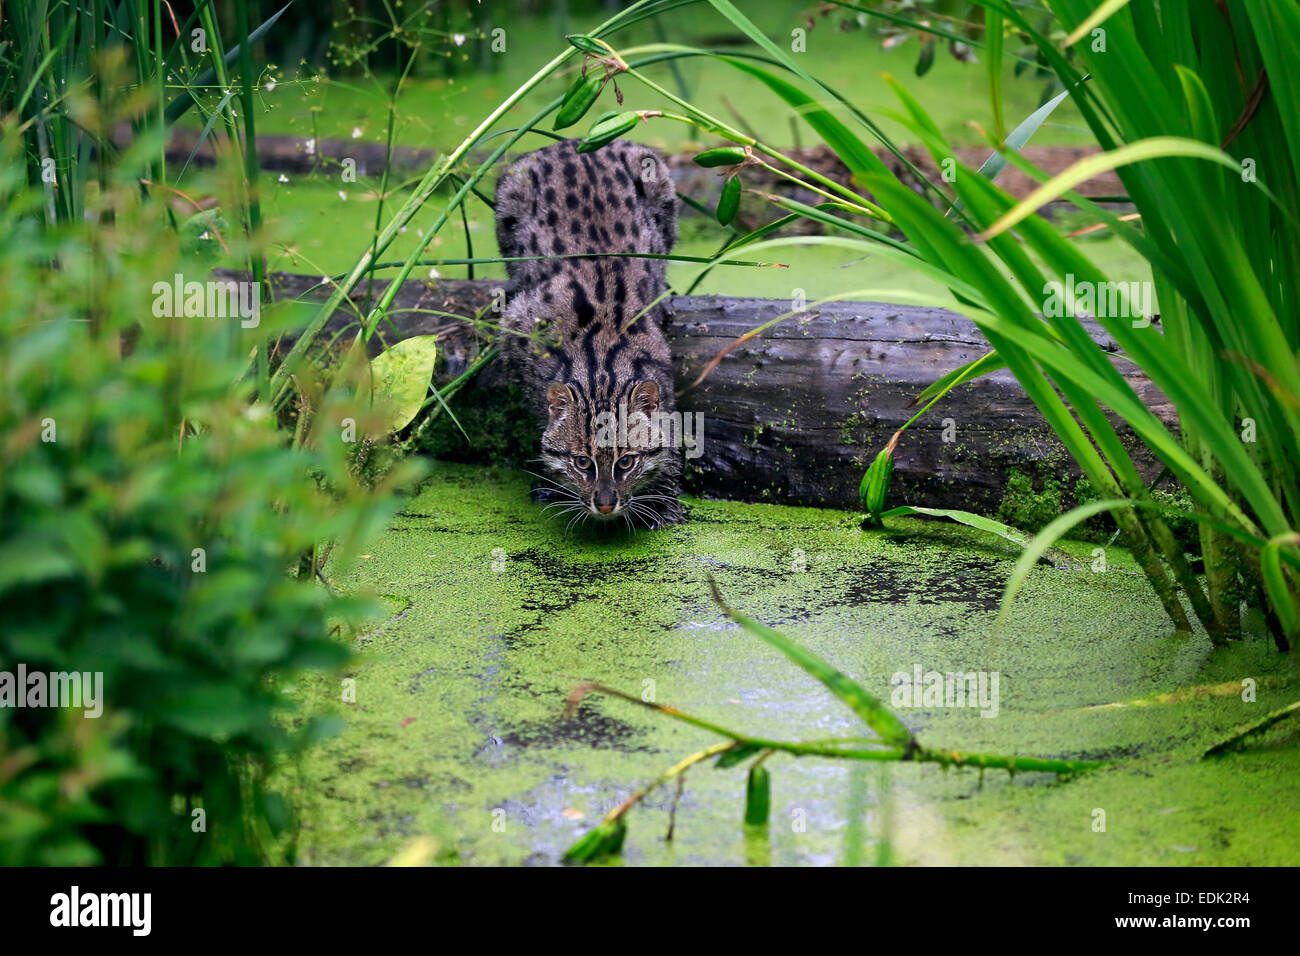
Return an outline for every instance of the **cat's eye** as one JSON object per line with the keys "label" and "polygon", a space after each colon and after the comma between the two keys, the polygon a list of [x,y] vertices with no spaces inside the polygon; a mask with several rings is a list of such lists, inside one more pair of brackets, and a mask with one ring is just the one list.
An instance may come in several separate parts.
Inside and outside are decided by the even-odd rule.
{"label": "cat's eye", "polygon": [[618,459],[615,466],[621,471],[626,471],[631,469],[635,463],[637,456],[630,454],[625,454]]}
{"label": "cat's eye", "polygon": [[591,459],[586,456],[580,455],[576,455],[572,460],[575,467],[581,471],[587,471],[591,466]]}

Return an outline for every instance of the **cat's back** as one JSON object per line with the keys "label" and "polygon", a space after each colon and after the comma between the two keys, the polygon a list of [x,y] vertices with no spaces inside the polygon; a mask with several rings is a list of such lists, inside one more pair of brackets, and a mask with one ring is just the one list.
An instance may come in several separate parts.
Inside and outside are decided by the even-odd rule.
{"label": "cat's back", "polygon": [[[502,257],[569,256],[597,253],[635,253],[668,254],[676,238],[676,195],[666,163],[652,148],[619,139],[592,153],[577,153],[577,140],[566,140],[529,153],[512,163],[498,178],[495,201],[498,244]],[[560,273],[572,259],[507,262],[508,277],[520,288],[535,287]],[[662,281],[663,261],[639,260]]]}

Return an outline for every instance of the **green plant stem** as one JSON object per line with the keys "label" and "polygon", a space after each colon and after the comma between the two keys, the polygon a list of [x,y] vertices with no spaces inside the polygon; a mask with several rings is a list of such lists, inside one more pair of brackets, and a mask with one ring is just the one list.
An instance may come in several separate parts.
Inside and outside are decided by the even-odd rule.
{"label": "green plant stem", "polygon": [[[644,85],[697,117],[706,129],[742,145],[749,146],[762,152],[848,199],[856,206],[871,210],[872,217],[888,222],[892,221],[888,214],[880,207],[849,189],[775,149],[766,145],[682,99],[648,78],[636,68],[628,67],[627,74],[637,79]],[[639,50],[635,48],[627,51],[629,56]]]}
{"label": "green plant stem", "polygon": [[638,697],[599,683],[593,682],[579,685],[574,694],[593,690],[613,696],[663,714],[674,719],[728,738],[732,743],[730,747],[780,751],[798,757],[812,756],[839,759],[878,761],[907,761],[933,763],[954,767],[968,766],[989,769],[1005,769],[1009,771],[1037,771],[1061,774],[1074,774],[1104,766],[1106,761],[1072,760],[979,753],[964,753],[959,751],[917,746],[909,752],[903,748],[880,746],[875,748],[841,747],[819,743],[774,740],[745,734],[691,715],[668,706],[642,700]]}
{"label": "green plant stem", "polygon": [[645,797],[659,787],[682,774],[692,766],[733,748],[732,742],[720,742],[686,757],[666,770],[649,783],[635,791],[621,803],[609,811],[602,819],[602,823],[611,823],[623,816]]}
{"label": "green plant stem", "polygon": [[[711,263],[715,261],[713,257],[664,254],[615,252],[611,253],[581,253],[538,256],[502,257],[456,257],[419,260],[413,264],[420,266],[474,265],[497,264],[522,261],[546,261],[568,259],[623,258],[638,258],[691,263]],[[777,262],[738,260],[722,260],[716,264],[764,268],[787,268],[785,264]],[[391,261],[375,264],[372,268],[376,270],[404,267],[407,263],[403,261]],[[347,272],[331,277],[332,282],[347,277]]]}
{"label": "green plant stem", "polygon": [[[376,246],[382,226],[382,216],[387,194],[394,144],[396,106],[402,83],[408,74],[415,61],[418,49],[413,49],[401,74],[394,82],[387,106],[386,143],[385,161],[376,209],[371,255],[372,259],[377,258],[378,252]],[[373,301],[374,270],[378,266],[372,266],[367,275],[366,305],[368,309]]]}
{"label": "green plant stem", "polygon": [[[253,277],[259,288],[263,288],[265,281],[265,261],[260,247],[261,213],[258,185],[260,170],[256,145],[255,111],[252,90],[254,80],[247,6],[246,2],[240,2],[236,4],[238,28],[240,38],[239,57],[241,80],[241,105],[244,127],[244,187],[249,245],[248,253]],[[259,336],[255,346],[259,396],[265,399],[269,386],[269,370],[266,339]],[[165,182],[165,176],[159,180]]]}
{"label": "green plant stem", "polygon": [[765,161],[759,161],[758,165],[770,171],[776,175],[820,195],[842,207],[846,206],[866,216],[883,221],[888,221],[887,215],[878,207],[873,204],[862,205],[856,202],[848,201],[821,188],[805,182],[797,177]]}

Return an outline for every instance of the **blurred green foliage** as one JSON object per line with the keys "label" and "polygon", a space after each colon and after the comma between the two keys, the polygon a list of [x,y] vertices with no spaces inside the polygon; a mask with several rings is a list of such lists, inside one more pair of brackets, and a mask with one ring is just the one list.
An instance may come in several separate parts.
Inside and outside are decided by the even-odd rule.
{"label": "blurred green foliage", "polygon": [[331,731],[328,725],[291,711],[283,691],[296,672],[336,669],[351,656],[345,637],[377,607],[364,597],[337,595],[324,574],[345,567],[357,544],[384,526],[395,509],[395,490],[417,478],[421,466],[408,461],[360,481],[356,462],[382,432],[372,420],[385,411],[360,398],[344,367],[331,381],[303,381],[292,435],[255,398],[255,377],[246,373],[253,341],[275,336],[283,316],[266,307],[256,328],[243,328],[239,319],[155,315],[155,283],[208,278],[163,203],[143,196],[129,156],[85,197],[85,217],[55,224],[41,223],[42,193],[27,186],[11,130],[5,130],[8,155],[0,156],[0,367],[0,445],[0,671],[103,673],[103,715],[94,719],[73,708],[0,707],[0,865],[281,863],[293,857],[293,828],[287,802],[264,785],[271,765]]}

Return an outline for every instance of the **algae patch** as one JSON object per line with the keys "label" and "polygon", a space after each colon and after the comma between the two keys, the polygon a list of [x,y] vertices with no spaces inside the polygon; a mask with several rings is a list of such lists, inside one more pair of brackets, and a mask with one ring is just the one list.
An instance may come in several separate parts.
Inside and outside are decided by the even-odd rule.
{"label": "algae patch", "polygon": [[[345,674],[302,682],[294,692],[304,713],[341,713],[348,727],[304,757],[287,779],[303,823],[298,849],[304,863],[375,864],[390,859],[420,837],[434,838],[444,863],[551,863],[605,811],[680,758],[717,741],[711,735],[608,698],[588,697],[570,720],[563,717],[565,697],[580,680],[596,680],[747,732],[788,739],[861,735],[867,731],[822,686],[723,617],[707,596],[710,575],[736,609],[779,628],[888,701],[895,674],[921,670],[999,672],[1001,697],[996,719],[970,708],[916,707],[899,711],[923,742],[966,750],[1123,760],[1120,767],[1058,783],[1046,775],[950,773],[905,764],[868,777],[850,806],[850,769],[833,761],[772,757],[772,823],[767,842],[743,831],[744,769],[690,771],[671,843],[664,840],[672,792],[659,790],[633,812],[623,860],[630,864],[828,864],[846,859],[845,834],[860,832],[874,847],[887,838],[896,862],[1163,862],[1298,862],[1300,817],[1284,800],[1300,778],[1295,741],[1280,729],[1266,744],[1212,761],[1195,760],[1203,747],[1298,695],[1292,666],[1258,637],[1217,652],[1201,637],[1171,636],[1161,609],[1126,553],[1108,548],[1107,570],[1039,568],[1033,572],[1002,634],[990,629],[1016,550],[1004,541],[957,526],[911,519],[891,520],[884,531],[864,532],[839,511],[692,500],[687,524],[653,533],[565,534],[527,500],[527,474],[439,463],[431,480],[340,585],[388,595],[392,614],[358,639],[358,662]],[[1095,708],[1188,686],[1256,678],[1259,701],[1193,696],[1160,706]],[[1109,808],[1105,834],[1089,829],[1097,807]],[[355,703],[340,703],[341,679],[354,681]],[[1092,546],[1067,545],[1079,558]]]}

